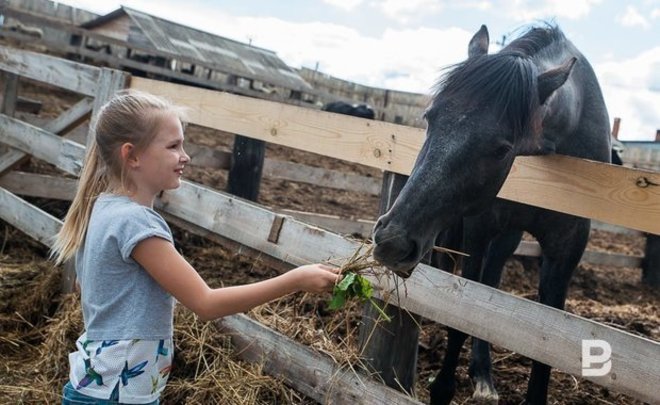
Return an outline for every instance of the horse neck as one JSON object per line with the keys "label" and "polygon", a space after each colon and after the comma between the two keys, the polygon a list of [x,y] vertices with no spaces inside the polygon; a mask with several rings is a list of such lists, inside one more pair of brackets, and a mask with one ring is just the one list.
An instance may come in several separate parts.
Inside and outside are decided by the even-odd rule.
{"label": "horse neck", "polygon": [[574,55],[578,60],[566,83],[558,89],[548,101],[548,113],[544,122],[544,137],[553,141],[557,147],[556,152],[562,154],[602,161],[607,160],[610,155],[609,119],[601,90],[594,72],[588,61],[572,45],[552,63],[556,66]]}

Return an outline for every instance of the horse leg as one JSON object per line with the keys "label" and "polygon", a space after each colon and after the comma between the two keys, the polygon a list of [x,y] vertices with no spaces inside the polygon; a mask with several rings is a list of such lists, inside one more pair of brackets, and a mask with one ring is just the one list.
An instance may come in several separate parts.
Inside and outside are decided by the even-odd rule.
{"label": "horse leg", "polygon": [[447,349],[443,361],[441,369],[434,380],[430,387],[430,404],[435,405],[446,405],[450,404],[455,394],[456,390],[455,372],[457,367],[462,347],[468,335],[458,330],[451,328],[447,328],[448,338]]}
{"label": "horse leg", "polygon": [[[546,305],[563,310],[571,277],[580,260],[587,243],[589,235],[590,221],[585,219],[576,219],[571,229],[566,232],[555,232],[552,236],[539,238],[539,242],[543,251],[543,259],[541,267],[539,285],[539,301]],[[551,367],[537,361],[533,361],[525,403],[535,405],[546,404]]]}
{"label": "horse leg", "polygon": [[[472,339],[472,354],[469,369],[469,374],[473,381],[475,388],[472,398],[477,401],[489,403],[497,403],[500,398],[494,386],[491,373],[492,367],[490,348],[490,343],[474,337]],[[482,274],[481,282],[486,285],[497,288],[499,285],[506,260],[511,256],[519,244],[522,237],[522,231],[513,231],[499,235],[492,241],[488,249]]]}
{"label": "horse leg", "polygon": [[[430,387],[430,403],[434,405],[443,405],[450,404],[456,390],[455,372],[458,365],[461,350],[468,335],[463,332],[452,328],[448,328],[448,338],[447,349],[443,361],[442,367]],[[474,232],[477,238],[473,238],[465,244],[470,255],[466,260],[462,273],[463,277],[471,280],[478,281],[481,275],[481,268],[484,254],[490,238],[484,236],[485,232],[478,233]]]}

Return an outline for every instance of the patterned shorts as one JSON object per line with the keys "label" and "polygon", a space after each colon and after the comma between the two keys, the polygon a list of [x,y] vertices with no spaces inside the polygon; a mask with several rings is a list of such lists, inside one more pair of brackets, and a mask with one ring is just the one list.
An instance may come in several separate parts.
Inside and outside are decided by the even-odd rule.
{"label": "patterned shorts", "polygon": [[[173,345],[172,339],[150,340],[89,340],[84,333],[76,342],[77,351],[69,354],[70,372],[70,385],[74,392],[86,396],[116,403],[148,404],[158,400],[169,376],[172,364]],[[103,404],[107,402],[93,402]]]}

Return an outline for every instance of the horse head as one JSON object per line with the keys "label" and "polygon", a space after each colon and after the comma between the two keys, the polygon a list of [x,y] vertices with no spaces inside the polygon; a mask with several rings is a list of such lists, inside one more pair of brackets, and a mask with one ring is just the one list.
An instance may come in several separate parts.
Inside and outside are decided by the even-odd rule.
{"label": "horse head", "polygon": [[516,156],[554,152],[553,142],[543,138],[543,124],[551,108],[548,102],[569,77],[576,59],[570,58],[557,66],[539,68],[524,51],[524,46],[510,46],[496,54],[488,55],[488,31],[483,25],[469,43],[467,60],[453,67],[439,82],[431,103],[424,116],[427,123],[426,138],[407,182],[390,210],[379,218],[374,229],[374,257],[401,277],[408,277],[414,268],[432,247],[436,236],[460,217],[476,214],[486,209],[494,200],[509,172]]}

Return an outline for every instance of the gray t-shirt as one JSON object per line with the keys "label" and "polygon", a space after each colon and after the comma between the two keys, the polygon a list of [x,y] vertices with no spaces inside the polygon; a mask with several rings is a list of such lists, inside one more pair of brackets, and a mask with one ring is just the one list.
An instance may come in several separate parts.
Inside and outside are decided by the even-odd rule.
{"label": "gray t-shirt", "polygon": [[173,331],[173,315],[174,299],[131,256],[132,251],[139,242],[150,237],[159,237],[173,243],[171,231],[161,216],[153,210],[137,203],[127,197],[108,194],[101,194],[95,203],[91,215],[85,241],[76,254],[76,272],[81,288],[83,315],[88,340],[165,339],[171,338]]}

